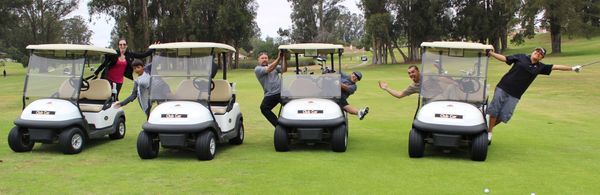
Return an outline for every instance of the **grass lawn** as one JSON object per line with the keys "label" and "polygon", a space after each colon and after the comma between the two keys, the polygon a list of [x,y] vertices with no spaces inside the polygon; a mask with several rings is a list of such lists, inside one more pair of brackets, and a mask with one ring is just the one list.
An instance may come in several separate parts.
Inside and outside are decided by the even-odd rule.
{"label": "grass lawn", "polygon": [[[495,127],[494,139],[485,162],[475,162],[470,160],[468,151],[459,150],[446,153],[429,147],[424,158],[410,159],[407,152],[408,136],[418,97],[412,96],[398,100],[377,87],[377,80],[386,80],[393,89],[403,90],[410,82],[406,74],[407,65],[378,65],[358,68],[364,75],[358,86],[359,90],[348,101],[356,107],[370,106],[370,113],[362,122],[352,115],[349,122],[350,135],[348,151],[344,153],[332,153],[328,145],[305,146],[295,145],[290,152],[276,153],[273,147],[273,129],[259,111],[262,90],[251,70],[238,70],[230,72],[228,80],[237,82],[237,91],[245,121],[246,139],[241,146],[219,145],[215,159],[211,161],[197,161],[193,152],[167,150],[162,147],[158,158],[153,160],[140,160],[136,151],[136,139],[145,118],[137,103],[125,107],[128,131],[125,138],[117,141],[99,140],[90,142],[81,154],[64,156],[56,145],[44,145],[37,143],[33,151],[28,153],[14,153],[7,145],[7,134],[21,111],[21,99],[25,69],[11,63],[7,66],[8,78],[1,78],[0,127],[0,194],[32,194],[117,193],[121,194],[158,193],[200,193],[257,194],[261,193],[378,194],[384,193],[405,194],[483,194],[486,187],[496,194],[598,194],[600,178],[600,133],[593,122],[600,113],[600,84],[597,80],[600,74],[600,65],[586,67],[581,74],[554,71],[551,76],[540,76],[523,96],[510,123]],[[547,63],[566,64],[583,64],[600,59],[600,38],[564,40],[562,55],[548,55],[543,61]],[[490,93],[501,77],[510,67],[492,59],[489,71]],[[508,53],[529,52],[538,44],[550,49],[547,35],[542,35],[523,46],[511,48]],[[120,99],[125,98],[131,90],[132,82],[126,81]]]}

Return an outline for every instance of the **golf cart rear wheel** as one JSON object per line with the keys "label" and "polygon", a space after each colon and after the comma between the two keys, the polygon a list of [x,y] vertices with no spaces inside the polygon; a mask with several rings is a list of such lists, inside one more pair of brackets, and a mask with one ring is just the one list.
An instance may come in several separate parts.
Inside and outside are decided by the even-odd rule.
{"label": "golf cart rear wheel", "polygon": [[197,138],[195,148],[198,160],[211,160],[214,158],[216,151],[216,142],[215,137],[213,132],[209,130],[204,130],[206,131],[201,132]]}
{"label": "golf cart rear wheel", "polygon": [[485,161],[487,156],[488,147],[488,143],[487,132],[483,132],[479,134],[474,136],[472,140],[471,159],[474,161]]}
{"label": "golf cart rear wheel", "polygon": [[80,153],[83,149],[85,142],[85,137],[83,133],[79,127],[73,127],[61,132],[59,135],[59,143],[61,147],[62,152],[65,154],[75,154]]}
{"label": "golf cart rear wheel", "polygon": [[159,140],[157,139],[157,135],[153,134],[150,134],[144,131],[141,131],[138,136],[137,143],[137,150],[138,154],[141,159],[151,159],[156,158],[159,152],[160,147],[159,144]]}
{"label": "golf cart rear wheel", "polygon": [[276,151],[278,152],[282,152],[289,151],[289,139],[287,134],[287,130],[283,126],[277,125],[275,129],[274,138],[274,146]]}
{"label": "golf cart rear wheel", "polygon": [[115,139],[122,139],[125,135],[126,131],[126,127],[124,118],[120,117],[118,120],[117,126],[114,128],[116,128],[115,132],[109,135],[109,138],[114,140]]}
{"label": "golf cart rear wheel", "polygon": [[345,124],[343,124],[333,129],[331,140],[332,150],[335,152],[345,152],[347,148],[348,138],[348,132]]}
{"label": "golf cart rear wheel", "polygon": [[425,146],[424,137],[422,132],[418,130],[413,128],[410,132],[409,135],[409,147],[408,145],[409,151],[409,156],[412,158],[418,158],[423,157],[424,153]]}
{"label": "golf cart rear wheel", "polygon": [[244,137],[245,135],[244,128],[242,120],[239,120],[238,123],[238,127],[236,128],[238,132],[237,136],[229,140],[229,143],[233,145],[239,145],[243,143]]}
{"label": "golf cart rear wheel", "polygon": [[20,127],[14,126],[10,131],[8,137],[8,142],[11,149],[15,152],[26,152],[31,151],[34,145],[34,141],[33,143],[29,138],[29,135],[27,130],[23,129],[18,128]]}

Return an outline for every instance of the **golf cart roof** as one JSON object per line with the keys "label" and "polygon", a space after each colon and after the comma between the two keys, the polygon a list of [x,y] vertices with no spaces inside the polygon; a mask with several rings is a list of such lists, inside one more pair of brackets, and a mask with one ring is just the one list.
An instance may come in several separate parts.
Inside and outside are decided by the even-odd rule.
{"label": "golf cart roof", "polygon": [[116,51],[113,49],[98,47],[90,45],[68,44],[41,44],[39,45],[29,45],[25,48],[33,51],[37,53],[52,54],[57,52],[55,51],[65,51],[64,55],[65,54],[73,54],[82,55],[87,51],[87,55],[112,54],[116,54]]}
{"label": "golf cart roof", "polygon": [[302,43],[300,44],[295,44],[283,45],[279,46],[279,49],[282,50],[284,49],[289,51],[293,53],[305,53],[306,50],[317,50],[318,53],[321,54],[339,53],[343,52],[343,46],[341,45],[322,43]]}
{"label": "golf cart roof", "polygon": [[214,49],[214,51],[218,53],[232,51],[230,52],[234,52],[237,50],[231,46],[226,44],[210,42],[173,42],[175,43],[170,43],[154,44],[149,47],[150,49],[165,50],[188,49],[195,49],[193,50],[199,49],[201,50],[206,49],[206,51],[201,52],[203,53],[210,53],[211,49],[215,48]]}
{"label": "golf cart roof", "polygon": [[480,50],[493,49],[493,46],[489,45],[485,45],[480,43],[464,42],[423,42],[420,47],[441,48],[462,49],[476,50]]}

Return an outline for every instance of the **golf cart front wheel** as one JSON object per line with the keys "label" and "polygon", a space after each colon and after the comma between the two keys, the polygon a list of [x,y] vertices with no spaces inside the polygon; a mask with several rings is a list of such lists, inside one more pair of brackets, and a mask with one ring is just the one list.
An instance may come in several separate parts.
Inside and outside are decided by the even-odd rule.
{"label": "golf cart front wheel", "polygon": [[59,144],[61,145],[61,149],[64,154],[75,154],[80,153],[83,149],[85,142],[85,138],[83,133],[79,127],[73,127],[64,131],[59,134]]}
{"label": "golf cart front wheel", "polygon": [[418,158],[423,157],[424,153],[425,146],[424,137],[422,132],[418,130],[413,128],[410,132],[409,135],[409,147],[408,145],[409,151],[409,156],[412,158]]}
{"label": "golf cart front wheel", "polygon": [[244,127],[241,119],[240,121],[239,119],[238,124],[238,128],[236,128],[238,132],[237,136],[229,140],[229,143],[233,145],[239,145],[243,143],[244,137],[245,136]]}
{"label": "golf cart front wheel", "polygon": [[215,137],[213,132],[209,130],[204,130],[206,131],[201,132],[197,138],[195,148],[198,160],[211,160],[214,158],[216,151],[216,142]]}
{"label": "golf cart front wheel", "polygon": [[151,159],[156,158],[159,152],[159,140],[157,139],[157,135],[153,134],[150,134],[142,130],[139,134],[137,141],[137,150],[138,154],[141,159]]}
{"label": "golf cart front wheel", "polygon": [[117,139],[122,139],[125,135],[126,131],[126,127],[124,118],[120,117],[118,120],[117,127],[116,125],[115,129],[116,127],[115,132],[109,135],[109,138],[114,140]]}
{"label": "golf cart front wheel", "polygon": [[343,124],[333,129],[331,143],[333,152],[345,152],[347,148],[348,138],[348,132],[345,124]]}
{"label": "golf cart front wheel", "polygon": [[488,141],[487,132],[483,132],[479,134],[474,136],[472,140],[471,159],[474,161],[485,161],[487,156],[488,146]]}
{"label": "golf cart front wheel", "polygon": [[274,146],[276,151],[278,152],[282,152],[289,151],[289,139],[287,134],[287,130],[283,126],[277,125],[275,129],[274,138]]}
{"label": "golf cart front wheel", "polygon": [[19,127],[15,126],[10,131],[8,137],[8,142],[11,149],[15,152],[26,152],[31,151],[35,143],[30,140],[28,132],[24,129],[20,129]]}

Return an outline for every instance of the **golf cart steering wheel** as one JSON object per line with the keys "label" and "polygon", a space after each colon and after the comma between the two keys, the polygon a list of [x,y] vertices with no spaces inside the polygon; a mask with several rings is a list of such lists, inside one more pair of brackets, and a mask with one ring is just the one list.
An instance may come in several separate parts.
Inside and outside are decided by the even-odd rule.
{"label": "golf cart steering wheel", "polygon": [[[85,80],[82,79],[81,82],[80,87],[80,91],[87,91],[89,88],[89,82]],[[69,78],[69,84],[72,86],[70,87],[76,88],[77,84],[77,78],[73,77],[71,78]]]}
{"label": "golf cart steering wheel", "polygon": [[[193,80],[193,84],[196,89],[201,90],[202,88],[202,84],[207,81],[206,80],[200,77],[195,77]],[[212,91],[215,87],[214,81],[211,80],[210,90]]]}
{"label": "golf cart steering wheel", "polygon": [[471,94],[475,93],[479,91],[481,87],[481,83],[475,78],[468,77],[464,77],[459,80],[458,81],[460,88],[460,90],[464,92],[464,93]]}

